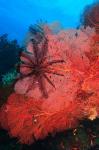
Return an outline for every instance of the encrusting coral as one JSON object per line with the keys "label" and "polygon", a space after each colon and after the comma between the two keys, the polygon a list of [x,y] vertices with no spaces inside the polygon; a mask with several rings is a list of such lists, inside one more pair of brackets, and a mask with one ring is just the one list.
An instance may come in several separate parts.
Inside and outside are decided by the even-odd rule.
{"label": "encrusting coral", "polygon": [[[53,134],[53,133],[62,131],[67,129],[76,127],[80,120],[84,118],[88,118],[92,120],[99,116],[99,88],[98,84],[99,80],[99,56],[97,51],[94,51],[94,46],[93,46],[96,42],[96,34],[92,28],[88,27],[86,29],[82,28],[78,30],[63,30],[56,34],[51,33],[44,30],[46,38],[42,39],[42,37],[40,38],[40,42],[32,40],[28,43],[27,47],[27,51],[22,53],[21,58],[22,64],[18,67],[20,67],[19,73],[20,72],[22,76],[19,76],[17,81],[15,85],[15,93],[12,93],[8,99],[7,103],[1,108],[1,116],[0,123],[1,121],[1,126],[8,130],[10,135],[14,137],[19,137],[20,142],[28,144],[32,143],[36,140],[45,138],[49,133]],[[36,55],[36,60],[39,61],[42,55],[45,60],[43,60],[43,65],[39,69],[35,68],[35,59],[34,55]],[[47,47],[41,47],[45,39],[47,39]],[[42,77],[38,79],[40,73],[47,76],[48,77]],[[42,53],[44,51],[44,55]],[[47,64],[47,68],[45,67]],[[36,71],[33,70],[37,69]]]}

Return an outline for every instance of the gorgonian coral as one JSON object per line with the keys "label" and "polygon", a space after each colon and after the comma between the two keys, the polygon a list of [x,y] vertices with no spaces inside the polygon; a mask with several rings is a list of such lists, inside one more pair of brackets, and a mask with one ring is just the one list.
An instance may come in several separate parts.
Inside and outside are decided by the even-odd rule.
{"label": "gorgonian coral", "polygon": [[[15,91],[18,93],[13,93],[8,99],[6,105],[2,109],[1,115],[8,117],[6,118],[2,117],[1,119],[2,125],[6,122],[7,123],[6,127],[8,130],[10,135],[18,138],[23,143],[31,143],[36,140],[45,138],[49,133],[52,133],[65,130],[66,129],[76,127],[80,119],[87,118],[92,120],[99,116],[99,84],[98,86],[99,78],[99,57],[97,51],[98,50],[94,51],[93,45],[96,43],[95,38],[96,36],[94,30],[89,27],[85,29],[82,28],[78,30],[71,30],[61,31],[56,34],[46,32],[46,38],[42,39],[39,43],[35,43],[33,37],[33,41],[29,42],[27,46],[27,52],[23,52],[21,56],[21,60],[23,61],[20,66],[20,73],[22,73],[22,79],[17,80],[15,87]],[[43,70],[47,75],[50,80],[45,78],[44,87],[43,91],[38,89],[43,84],[36,81]],[[41,62],[42,55],[44,61],[39,65],[35,67],[35,60]],[[47,100],[45,99],[47,93]],[[46,45],[47,47],[47,52],[46,49]],[[65,62],[64,64],[63,59]],[[31,78],[30,73],[32,76]]]}
{"label": "gorgonian coral", "polygon": [[[38,139],[42,139],[48,135],[48,133],[52,133],[58,131],[64,130],[70,128],[76,127],[78,120],[81,116],[82,110],[79,104],[80,103],[70,102],[69,102],[67,98],[67,102],[65,105],[61,105],[61,102],[64,100],[59,98],[57,102],[50,103],[50,105],[49,107],[49,103],[45,104],[44,105],[44,100],[35,101],[35,99],[31,98],[24,97],[23,95],[19,95],[15,93],[13,93],[9,98],[6,107],[2,110],[5,111],[1,114],[2,116],[2,123],[1,125],[5,127],[5,128],[9,130],[9,134],[12,136],[17,137],[19,138],[20,142],[24,143],[29,144],[33,142]],[[56,109],[55,110],[51,108],[53,107]]]}
{"label": "gorgonian coral", "polygon": [[[60,81],[63,78],[64,74],[64,69],[61,69],[65,66],[65,62],[61,55],[58,55],[58,53],[56,49],[54,55],[52,50],[51,52],[51,49],[49,49],[49,42],[50,42],[47,36],[43,34],[43,36],[41,33],[41,31],[37,32],[36,30],[37,34],[38,35],[33,36],[27,45],[27,50],[21,53],[20,57],[21,61],[21,63],[19,67],[19,75],[18,80],[15,86],[15,90],[16,92],[21,94],[25,94],[31,97],[31,96],[37,98],[37,99],[43,96],[44,98],[48,98],[48,96],[51,88],[52,89],[56,89],[56,85],[55,81],[53,81],[55,78]],[[38,42],[36,38],[38,37],[41,40]],[[32,32],[34,31],[33,28],[32,27]],[[42,36],[42,40],[41,39],[41,34]],[[40,38],[39,37],[40,35]],[[60,77],[57,77],[58,76]]]}

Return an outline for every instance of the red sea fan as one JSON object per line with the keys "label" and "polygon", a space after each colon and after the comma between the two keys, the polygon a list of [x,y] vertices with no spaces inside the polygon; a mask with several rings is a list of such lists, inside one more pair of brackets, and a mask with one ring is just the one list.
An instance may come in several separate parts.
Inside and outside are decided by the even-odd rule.
{"label": "red sea fan", "polygon": [[85,29],[82,28],[78,30],[71,30],[61,31],[58,36],[59,36],[60,40],[61,38],[65,40],[65,42],[64,47],[62,44],[62,46],[64,50],[64,55],[65,53],[67,57],[71,63],[72,67],[78,70],[79,71],[83,72],[90,67],[90,63],[88,57],[86,57],[86,52],[89,52],[90,54],[91,47],[90,42],[94,34],[95,34],[94,29],[93,29],[89,27],[88,27]]}
{"label": "red sea fan", "polygon": [[35,132],[36,124],[35,126],[36,120],[34,117],[36,114],[41,114],[39,113],[43,110],[41,110],[41,105],[43,101],[36,101],[30,98],[29,100],[28,98],[23,96],[24,95],[18,95],[14,93],[8,98],[8,101],[6,105],[7,110],[5,112],[5,108],[3,111],[7,116],[9,133],[10,135],[15,137],[19,137],[19,138],[21,142],[24,141],[24,143],[29,143],[34,142],[30,140],[34,140],[33,136]]}
{"label": "red sea fan", "polygon": [[[79,30],[73,31],[72,30],[68,32],[64,31],[56,35],[50,33],[46,35],[47,39],[44,37],[39,44],[35,41],[29,42],[27,48],[27,52],[23,52],[21,56],[20,74],[19,79],[16,83],[15,88],[16,93],[13,93],[8,99],[7,103],[2,109],[3,114],[1,116],[6,115],[7,127],[10,135],[19,138],[20,142],[28,144],[32,143],[36,140],[45,138],[49,133],[53,134],[53,133],[65,130],[69,128],[74,128],[78,124],[79,120],[85,117],[90,117],[91,112],[94,111],[94,115],[98,111],[99,101],[97,98],[98,87],[96,83],[98,81],[97,77],[99,73],[97,67],[98,63],[97,59],[91,63],[92,60],[86,55],[86,52],[89,53],[91,52],[90,42],[92,37],[93,31],[92,29],[92,34],[88,34],[89,28],[88,31],[83,31]],[[39,73],[42,75],[47,74],[47,77],[43,77],[38,81]],[[38,60],[39,56],[46,59],[41,63],[37,61],[42,61],[42,59]],[[6,120],[2,119],[1,118],[2,126]],[[35,61],[37,62],[35,66]],[[44,55],[41,53],[44,52]]]}
{"label": "red sea fan", "polygon": [[81,88],[84,92],[86,94],[84,94],[80,97],[86,100],[84,102],[83,100],[84,110],[84,111],[88,118],[92,120],[96,118],[97,117],[99,117],[99,59],[97,56],[96,59],[95,58],[93,62],[91,62],[90,70],[89,68],[88,74],[86,74],[86,76],[81,86]]}
{"label": "red sea fan", "polygon": [[99,92],[99,87],[98,83],[99,79],[99,58],[97,58],[95,62],[93,62],[90,68],[90,70],[89,70],[87,75],[82,85],[82,89],[85,90],[96,92]]}
{"label": "red sea fan", "polygon": [[49,47],[48,49],[49,43],[49,38],[48,40],[45,36],[44,38],[40,44],[37,43],[35,39],[32,39],[29,43],[27,47],[27,51],[21,53],[21,60],[20,71],[20,75],[17,82],[15,86],[15,91],[18,93],[22,94],[26,94],[27,96],[34,97],[38,99],[42,97],[44,98],[48,98],[49,96],[49,88],[51,89],[56,88],[55,85],[51,79],[51,77],[52,75],[54,79],[54,75],[57,79],[58,75],[60,80],[64,76],[63,69],[60,67],[63,67],[65,62],[62,58],[56,55],[53,55],[53,51],[49,51]]}
{"label": "red sea fan", "polygon": [[[42,139],[48,135],[49,133],[53,134],[55,132],[63,130],[70,128],[74,128],[77,125],[78,119],[82,117],[82,110],[80,105],[79,104],[72,101],[68,101],[64,103],[67,103],[63,106],[62,104],[60,107],[57,107],[58,104],[59,106],[62,100],[62,99],[58,98],[60,99],[60,103],[58,100],[56,107],[55,105],[53,110],[51,106],[49,107],[49,103],[44,106],[43,107],[44,101],[41,100],[37,101],[33,100],[33,98],[28,98],[21,95],[18,95],[14,93],[9,97],[7,105],[6,106],[7,109],[5,113],[7,115],[8,125],[9,134],[14,137],[18,137],[21,142],[23,143],[27,143],[29,144],[38,139]],[[54,102],[53,104],[51,103],[50,105],[54,105]],[[5,111],[4,109],[3,112]]]}
{"label": "red sea fan", "polygon": [[5,105],[1,107],[0,110],[0,128],[6,129],[10,128],[8,126],[7,113],[6,114],[7,109],[6,105]]}
{"label": "red sea fan", "polygon": [[79,77],[83,76],[85,70],[89,68],[89,59],[85,56],[85,51],[90,51],[89,41],[93,33],[92,29],[92,33],[87,35],[87,29],[83,32],[80,30],[76,30],[75,32],[71,30],[69,32],[63,31],[56,35],[52,34],[47,34],[43,37],[42,41],[38,44],[35,39],[33,39],[28,43],[26,52],[22,52],[21,56],[21,60],[22,62],[20,66],[20,75],[19,79],[16,83],[15,87],[15,91],[20,94],[24,94],[30,97],[34,97],[35,99],[48,98],[52,93],[52,96],[54,91],[60,93],[64,95],[66,92],[67,88],[65,89],[66,88],[61,89],[61,85],[66,86],[68,81],[70,81],[70,85],[72,84],[70,80],[74,80],[71,77],[71,71],[75,77],[76,73],[77,73]]}
{"label": "red sea fan", "polygon": [[97,34],[93,35],[91,42],[91,51],[90,52],[86,52],[86,55],[89,59],[91,64],[92,64],[94,60],[95,62],[97,58],[98,60],[99,52],[99,34],[95,33]]}

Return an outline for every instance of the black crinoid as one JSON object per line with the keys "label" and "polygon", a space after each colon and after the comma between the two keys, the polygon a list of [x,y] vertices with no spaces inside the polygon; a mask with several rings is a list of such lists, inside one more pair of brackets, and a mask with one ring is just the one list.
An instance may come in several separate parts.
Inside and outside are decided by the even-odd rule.
{"label": "black crinoid", "polygon": [[[48,76],[48,74],[59,76],[63,76],[63,74],[57,72],[53,69],[52,69],[54,64],[64,63],[64,60],[60,59],[56,60],[51,60],[50,62],[47,55],[48,51],[48,40],[44,33],[43,27],[42,29],[40,26],[37,26],[37,28],[31,27],[30,29],[33,35],[33,37],[30,41],[32,45],[32,49],[33,51],[34,52],[30,53],[26,51],[22,52],[21,55],[23,57],[27,59],[28,59],[29,62],[23,61],[22,61],[20,66],[22,67],[26,67],[30,69],[30,72],[26,74],[20,73],[20,75],[19,79],[24,79],[22,78],[30,77],[32,76],[34,80],[33,83],[38,82],[38,85],[43,97],[46,98],[48,98],[48,93],[46,87],[46,85],[44,81],[46,80],[48,83],[49,84],[55,88],[55,86]],[[41,45],[41,46],[38,45],[42,44]]]}

